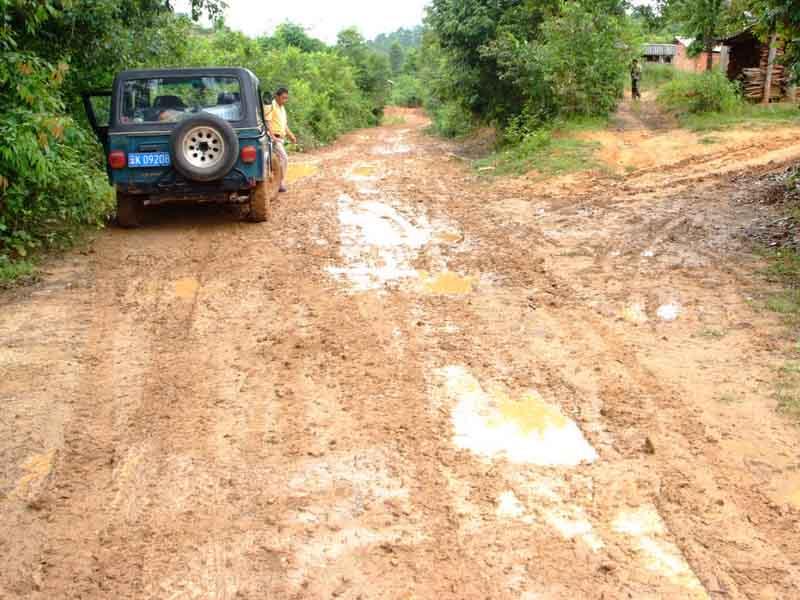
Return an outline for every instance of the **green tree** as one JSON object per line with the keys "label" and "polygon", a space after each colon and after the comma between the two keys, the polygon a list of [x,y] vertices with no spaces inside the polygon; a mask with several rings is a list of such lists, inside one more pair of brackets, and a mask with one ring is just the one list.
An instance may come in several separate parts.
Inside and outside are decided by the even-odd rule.
{"label": "green tree", "polygon": [[796,0],[758,0],[755,7],[758,15],[762,31],[767,31],[771,30],[778,34],[786,43],[786,53],[785,60],[789,66],[795,83],[800,82],[800,3]]}
{"label": "green tree", "polygon": [[664,25],[663,19],[655,7],[648,5],[640,5],[632,8],[631,15],[634,19],[642,24],[644,30],[648,33],[654,33],[660,31]]}
{"label": "green tree", "polygon": [[542,122],[560,114],[596,114],[612,110],[622,91],[622,80],[635,43],[624,0],[432,0],[427,22],[432,34],[423,42],[422,76],[427,93],[426,104],[433,107],[457,104],[483,119],[505,125],[524,114],[526,120]]}
{"label": "green tree", "polygon": [[386,56],[371,49],[356,28],[348,28],[338,33],[336,50],[339,55],[348,59],[355,69],[357,83],[372,103],[374,113],[378,115],[387,101],[389,90],[390,64]]}
{"label": "green tree", "polygon": [[290,47],[297,48],[305,52],[321,52],[327,49],[326,44],[320,40],[312,37],[308,35],[304,27],[290,22],[286,22],[278,25],[271,37],[267,37],[261,38],[260,42],[263,48],[268,49],[284,49]]}
{"label": "green tree", "polygon": [[389,57],[391,72],[394,77],[400,74],[403,68],[404,58],[404,53],[402,48],[398,42],[394,42],[390,49]]}
{"label": "green tree", "polygon": [[379,34],[373,41],[369,43],[372,48],[388,55],[391,48],[394,43],[398,43],[404,51],[414,48],[420,48],[423,35],[423,26],[418,26],[410,29],[406,28],[401,28],[392,33],[384,34]]}

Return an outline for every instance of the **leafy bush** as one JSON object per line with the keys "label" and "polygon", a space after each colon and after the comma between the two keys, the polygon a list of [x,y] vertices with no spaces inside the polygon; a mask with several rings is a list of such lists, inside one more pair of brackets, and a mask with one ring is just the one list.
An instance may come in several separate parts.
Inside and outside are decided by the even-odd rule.
{"label": "leafy bush", "polygon": [[525,174],[533,170],[544,175],[555,175],[587,168],[594,165],[592,156],[598,144],[568,135],[573,124],[562,124],[557,127],[553,126],[544,126],[530,130],[514,127],[510,138],[507,130],[502,147],[488,157],[475,163],[479,172],[487,172],[493,175]]}
{"label": "leafy bush", "polygon": [[447,102],[434,108],[431,115],[435,131],[443,136],[452,138],[462,136],[471,132],[475,126],[474,118],[459,102]]}
{"label": "leafy bush", "polygon": [[699,114],[708,113],[723,113],[734,112],[742,107],[742,102],[737,84],[729,81],[723,73],[717,70],[700,74],[682,73],[664,86],[658,95],[658,99],[666,108],[681,113]]}
{"label": "leafy bush", "polygon": [[542,122],[561,116],[606,114],[614,109],[623,92],[629,65],[641,43],[636,28],[626,14],[626,3],[621,0],[544,0],[540,2],[498,2],[494,0],[432,0],[428,15],[429,34],[425,37],[419,64],[425,88],[441,102],[458,102],[482,120],[504,127],[516,116],[526,112]]}
{"label": "leafy bush", "polygon": [[559,13],[543,22],[541,43],[534,55],[538,60],[544,82],[549,86],[556,112],[560,116],[585,115],[606,115],[614,111],[623,93],[630,63],[635,56],[634,49],[640,46],[636,33],[625,15],[609,12],[608,7],[596,2],[561,2]]}
{"label": "leafy bush", "polygon": [[[280,86],[287,86],[291,92],[288,109],[291,128],[297,135],[302,148],[313,148],[330,142],[346,131],[377,124],[381,107],[367,92],[381,95],[372,87],[365,91],[359,84],[359,69],[348,57],[331,49],[308,52],[294,46],[277,49],[268,49],[274,42],[265,43],[264,39],[254,40],[240,33],[222,28],[212,32],[203,31],[192,34],[188,40],[189,50],[184,65],[205,66],[212,64],[223,66],[247,66],[258,76],[264,91],[274,91]],[[352,50],[354,54],[366,61],[375,52],[356,45]],[[374,81],[362,73],[364,85],[372,86]],[[383,77],[384,86],[388,77]]]}
{"label": "leafy bush", "polygon": [[645,89],[654,89],[659,88],[663,85],[675,79],[681,72],[674,66],[669,64],[649,63],[644,63],[642,71],[642,87]]}
{"label": "leafy bush", "polygon": [[97,148],[85,131],[70,118],[62,114],[63,106],[58,90],[69,67],[65,63],[53,66],[33,55],[7,51],[0,57],[0,138],[4,140],[0,150],[0,262],[6,264],[13,259],[27,256],[33,250],[61,245],[71,240],[84,225],[97,225],[101,223],[111,204],[112,194],[107,184]]}
{"label": "leafy bush", "polygon": [[395,106],[418,107],[422,105],[422,94],[421,83],[417,77],[409,74],[404,74],[397,78],[392,89],[392,93],[390,97],[390,103]]}

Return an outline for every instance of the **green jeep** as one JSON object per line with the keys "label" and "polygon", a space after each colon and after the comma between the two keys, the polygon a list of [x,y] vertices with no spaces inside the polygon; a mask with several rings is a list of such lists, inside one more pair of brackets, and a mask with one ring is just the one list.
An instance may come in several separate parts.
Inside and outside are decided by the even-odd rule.
{"label": "green jeep", "polygon": [[194,68],[186,69],[134,70],[120,73],[115,79],[112,91],[86,92],[83,98],[89,121],[105,149],[109,179],[117,192],[117,220],[122,227],[137,227],[144,206],[180,201],[236,203],[246,205],[246,213],[251,221],[262,222],[268,219],[271,204],[278,194],[281,177],[279,160],[273,151],[264,116],[262,95],[258,79],[249,70],[242,68]]}

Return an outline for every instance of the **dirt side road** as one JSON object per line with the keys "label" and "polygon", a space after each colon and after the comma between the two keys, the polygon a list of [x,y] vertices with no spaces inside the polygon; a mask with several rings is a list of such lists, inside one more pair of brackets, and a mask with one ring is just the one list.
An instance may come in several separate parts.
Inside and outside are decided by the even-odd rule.
{"label": "dirt side road", "polygon": [[165,209],[140,231],[105,231],[88,251],[52,261],[41,284],[0,295],[0,599],[351,599],[800,598],[800,430],[775,412],[772,382],[786,350],[781,323],[748,302],[758,265],[735,236],[758,210],[741,196],[742,180],[800,158],[796,129],[737,139],[729,151],[709,148],[700,160],[678,155],[618,176],[580,175],[549,181],[478,182],[453,155],[459,149],[424,135],[425,119],[415,111],[398,111],[405,124],[355,133],[294,167],[295,182],[267,225],[248,225],[220,210]]}

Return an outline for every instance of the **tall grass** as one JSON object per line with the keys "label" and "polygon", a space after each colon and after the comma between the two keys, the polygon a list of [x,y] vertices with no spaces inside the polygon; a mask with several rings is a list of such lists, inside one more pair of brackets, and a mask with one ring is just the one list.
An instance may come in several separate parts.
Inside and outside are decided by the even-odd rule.
{"label": "tall grass", "polygon": [[741,108],[743,102],[740,95],[738,85],[728,80],[726,76],[718,70],[699,74],[682,72],[676,73],[671,80],[660,89],[657,100],[666,108],[679,114],[693,114],[733,112]]}
{"label": "tall grass", "polygon": [[642,89],[650,90],[659,88],[675,79],[681,72],[674,66],[669,64],[649,63],[644,63],[642,71]]}
{"label": "tall grass", "polygon": [[527,126],[513,123],[504,133],[503,142],[491,155],[476,162],[476,168],[482,173],[496,176],[507,175],[520,175],[533,171],[546,175],[557,175],[601,166],[594,158],[594,154],[599,144],[575,135],[583,132],[602,129],[607,126],[608,119],[601,117],[577,117],[566,120],[558,120],[547,125]]}

